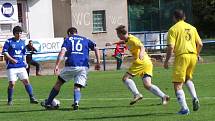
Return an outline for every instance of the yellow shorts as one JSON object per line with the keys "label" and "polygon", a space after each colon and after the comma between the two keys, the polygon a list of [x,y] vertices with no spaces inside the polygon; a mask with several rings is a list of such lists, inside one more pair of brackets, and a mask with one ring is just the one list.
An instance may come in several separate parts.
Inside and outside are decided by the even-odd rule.
{"label": "yellow shorts", "polygon": [[185,82],[185,79],[192,79],[193,71],[194,73],[195,66],[197,62],[197,55],[195,54],[183,54],[181,55],[176,57],[175,59],[173,71],[173,82]]}
{"label": "yellow shorts", "polygon": [[146,59],[142,60],[138,59],[134,61],[128,71],[128,73],[134,76],[138,75],[142,77],[144,74],[148,74],[148,75],[152,76],[153,66],[153,65],[150,59]]}

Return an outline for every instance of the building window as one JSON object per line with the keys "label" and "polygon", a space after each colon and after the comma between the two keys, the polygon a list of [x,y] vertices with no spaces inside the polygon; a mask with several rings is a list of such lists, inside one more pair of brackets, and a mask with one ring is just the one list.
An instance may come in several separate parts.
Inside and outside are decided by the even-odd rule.
{"label": "building window", "polygon": [[106,23],[105,10],[99,10],[97,11],[93,11],[93,31],[94,33],[99,32],[105,32],[106,30]]}
{"label": "building window", "polygon": [[1,32],[0,33],[10,33],[12,29],[12,24],[0,24],[0,30]]}

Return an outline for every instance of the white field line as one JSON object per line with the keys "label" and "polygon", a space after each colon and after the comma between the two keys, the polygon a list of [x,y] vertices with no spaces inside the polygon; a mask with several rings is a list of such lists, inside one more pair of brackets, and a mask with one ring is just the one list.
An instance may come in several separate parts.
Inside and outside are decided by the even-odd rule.
{"label": "white field line", "polygon": [[[84,99],[84,98],[80,100],[86,100],[93,101],[97,100],[98,101],[103,101],[118,100],[129,100],[133,98],[92,98]],[[215,100],[215,97],[201,97],[198,99],[203,100],[209,100],[210,99]],[[157,100],[161,98],[159,98],[143,98],[143,100]],[[23,98],[25,99],[12,99],[15,101],[21,101],[30,100],[27,98]],[[74,99],[70,98],[72,99],[60,98],[56,98],[59,100],[60,100],[64,101],[62,100],[67,101],[68,100],[69,101]],[[8,101],[5,99],[1,99],[0,101]],[[171,98],[171,100],[174,99],[172,100],[176,100],[176,98]],[[193,98],[187,98],[186,99],[190,100]],[[38,99],[41,100],[45,100],[43,99]]]}

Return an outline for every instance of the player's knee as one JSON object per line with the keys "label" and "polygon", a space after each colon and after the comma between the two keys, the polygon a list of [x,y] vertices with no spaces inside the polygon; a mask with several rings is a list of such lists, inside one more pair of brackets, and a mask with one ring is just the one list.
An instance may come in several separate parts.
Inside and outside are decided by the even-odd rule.
{"label": "player's knee", "polygon": [[144,83],[144,88],[148,90],[150,89],[152,85],[148,83]]}
{"label": "player's knee", "polygon": [[63,77],[58,76],[58,81],[63,82],[61,83],[65,83],[67,81],[62,78]]}
{"label": "player's knee", "polygon": [[28,85],[30,83],[29,80],[25,79],[23,80],[22,81],[22,82],[24,85]]}
{"label": "player's knee", "polygon": [[74,86],[75,89],[79,89],[83,87],[82,85],[75,83]]}
{"label": "player's knee", "polygon": [[10,82],[8,86],[8,88],[11,88],[9,89],[14,88],[15,84],[16,83]]}
{"label": "player's knee", "polygon": [[123,76],[122,79],[123,83],[124,82],[128,79],[130,79],[126,76]]}

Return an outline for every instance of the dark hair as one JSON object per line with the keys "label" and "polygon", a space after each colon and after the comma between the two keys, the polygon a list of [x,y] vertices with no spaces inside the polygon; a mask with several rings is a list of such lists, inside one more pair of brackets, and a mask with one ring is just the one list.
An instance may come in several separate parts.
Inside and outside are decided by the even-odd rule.
{"label": "dark hair", "polygon": [[123,25],[119,25],[116,29],[117,33],[125,35],[127,32],[126,27]]}
{"label": "dark hair", "polygon": [[67,30],[67,35],[70,35],[77,34],[77,29],[74,27],[72,27]]}
{"label": "dark hair", "polygon": [[184,11],[180,9],[176,9],[174,12],[174,17],[178,20],[183,20],[185,16],[184,12],[182,12]]}
{"label": "dark hair", "polygon": [[22,28],[19,26],[15,26],[13,29],[13,35],[15,35],[17,33],[22,32]]}

